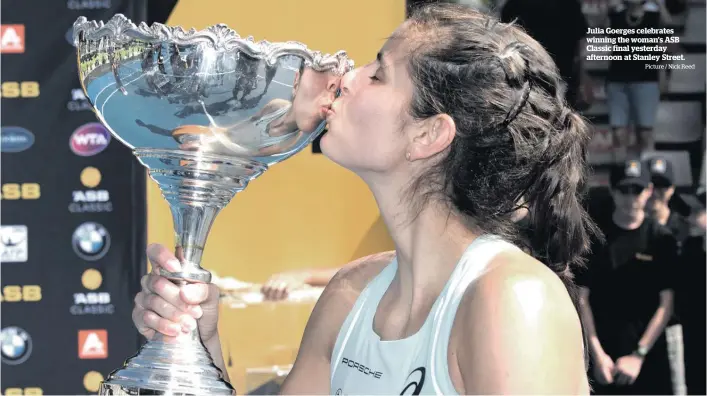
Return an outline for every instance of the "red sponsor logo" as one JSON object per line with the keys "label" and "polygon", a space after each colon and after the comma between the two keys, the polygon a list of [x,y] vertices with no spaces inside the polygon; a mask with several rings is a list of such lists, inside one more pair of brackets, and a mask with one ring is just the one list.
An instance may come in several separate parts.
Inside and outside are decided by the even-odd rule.
{"label": "red sponsor logo", "polygon": [[80,359],[104,359],[108,357],[108,335],[106,330],[100,329],[102,330],[79,330],[78,335],[78,355]]}
{"label": "red sponsor logo", "polygon": [[25,25],[17,24],[6,25],[0,25],[0,53],[25,53]]}

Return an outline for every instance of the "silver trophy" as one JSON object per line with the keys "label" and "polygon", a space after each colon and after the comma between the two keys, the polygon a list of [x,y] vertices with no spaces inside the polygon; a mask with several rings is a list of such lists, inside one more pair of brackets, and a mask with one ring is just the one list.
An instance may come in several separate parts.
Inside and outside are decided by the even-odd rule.
{"label": "silver trophy", "polygon": [[[182,265],[182,272],[162,274],[176,283],[210,282],[211,274],[199,266],[208,234],[217,214],[240,191],[272,165],[290,157],[308,146],[324,130],[326,114],[337,94],[341,77],[354,66],[343,51],[330,55],[310,50],[299,42],[255,42],[252,37],[243,38],[222,23],[198,32],[159,24],[137,26],[119,13],[104,24],[81,17],[74,23],[74,42],[77,49],[80,83],[97,116],[116,138],[129,147],[159,186],[171,209],[175,234],[175,252]],[[101,385],[99,394],[109,395],[130,394],[234,394],[235,390],[224,378],[200,340],[197,329],[178,338],[158,337],[148,342],[119,369],[111,373]]]}

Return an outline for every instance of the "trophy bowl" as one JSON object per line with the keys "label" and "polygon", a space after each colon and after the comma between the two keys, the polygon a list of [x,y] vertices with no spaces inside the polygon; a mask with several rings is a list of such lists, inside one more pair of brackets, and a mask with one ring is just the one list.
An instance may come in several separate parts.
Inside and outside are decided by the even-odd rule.
{"label": "trophy bowl", "polygon": [[[324,130],[326,114],[337,95],[341,77],[354,66],[343,50],[331,55],[309,50],[303,43],[256,41],[251,37],[243,38],[222,23],[199,31],[161,25],[134,24],[123,15],[117,14],[105,23],[79,18],[74,24],[74,41],[77,51],[80,83],[98,118],[114,137],[130,148],[160,188],[171,209],[175,234],[175,253],[182,266],[180,273],[161,273],[177,284],[211,281],[211,274],[199,266],[208,234],[219,211],[240,191],[272,165],[288,158],[305,148]],[[102,382],[98,394],[231,394],[235,392],[200,341],[198,329],[175,338],[156,336]]]}

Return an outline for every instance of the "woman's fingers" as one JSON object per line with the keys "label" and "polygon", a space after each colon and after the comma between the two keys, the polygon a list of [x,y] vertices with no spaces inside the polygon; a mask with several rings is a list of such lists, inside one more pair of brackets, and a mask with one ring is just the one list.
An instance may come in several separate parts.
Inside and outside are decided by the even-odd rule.
{"label": "woman's fingers", "polygon": [[169,272],[179,272],[181,269],[181,264],[171,251],[162,245],[158,244],[150,244],[147,249],[147,254],[152,266],[152,273],[158,274],[159,268],[163,268]]}
{"label": "woman's fingers", "polygon": [[190,307],[180,296],[180,288],[169,280],[161,276],[153,274],[147,274],[141,280],[141,284],[143,291],[149,294],[155,294],[161,297],[167,302],[184,312],[189,312]]}
{"label": "woman's fingers", "polygon": [[146,325],[143,320],[143,315],[145,311],[143,307],[136,305],[132,312],[132,319],[139,333],[146,337],[146,338],[150,339],[155,335],[155,331]]}
{"label": "woman's fingers", "polygon": [[159,316],[155,312],[147,310],[144,310],[142,314],[142,320],[145,327],[149,328],[166,335],[175,337],[179,335],[182,331],[182,326]]}
{"label": "woman's fingers", "polygon": [[146,309],[154,312],[159,316],[172,322],[180,324],[182,331],[188,332],[196,328],[197,324],[195,318],[174,306],[156,294],[147,294],[139,293],[143,295],[140,304]]}

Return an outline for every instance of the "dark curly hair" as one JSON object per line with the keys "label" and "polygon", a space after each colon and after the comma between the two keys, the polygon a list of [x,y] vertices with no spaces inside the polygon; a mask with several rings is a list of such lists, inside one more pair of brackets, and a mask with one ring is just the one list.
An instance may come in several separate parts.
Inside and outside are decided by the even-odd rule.
{"label": "dark curly hair", "polygon": [[[448,4],[431,4],[414,9],[401,33],[413,46],[407,67],[415,88],[409,111],[413,119],[423,120],[438,114],[447,114],[454,120],[457,130],[447,154],[412,183],[408,196],[422,197],[413,204],[419,209],[433,198],[443,198],[468,219],[472,228],[502,236],[529,249],[562,279],[576,304],[576,293],[573,280],[573,268],[583,266],[583,256],[589,251],[592,238],[601,238],[601,233],[589,217],[580,199],[588,169],[585,161],[587,144],[590,138],[588,122],[567,105],[565,98],[566,87],[553,60],[542,46],[516,25],[502,23],[493,17],[463,6]],[[520,204],[527,205],[533,230],[531,240],[525,240],[510,217]]]}

